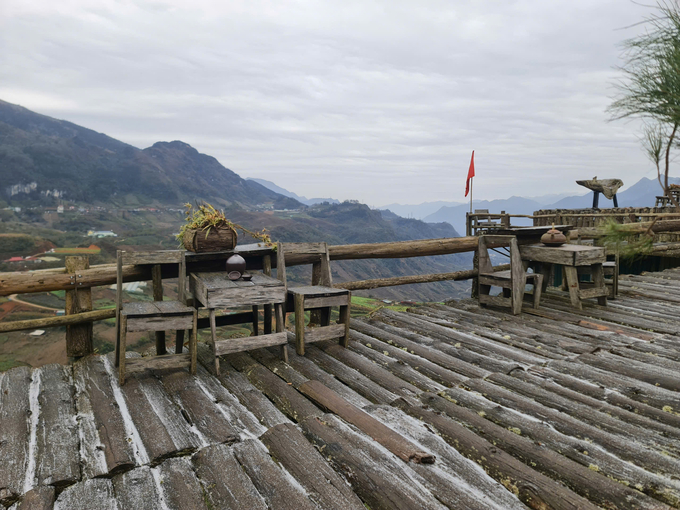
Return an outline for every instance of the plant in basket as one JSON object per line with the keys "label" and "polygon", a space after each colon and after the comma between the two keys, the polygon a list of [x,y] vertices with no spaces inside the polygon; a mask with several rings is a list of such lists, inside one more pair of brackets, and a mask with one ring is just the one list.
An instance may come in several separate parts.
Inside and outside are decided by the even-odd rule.
{"label": "plant in basket", "polygon": [[186,203],[185,222],[177,236],[184,249],[194,252],[202,252],[232,250],[236,245],[238,236],[236,230],[237,229],[269,246],[273,246],[271,239],[264,228],[261,232],[253,232],[227,219],[224,212],[207,203],[197,204],[194,208],[193,204]]}

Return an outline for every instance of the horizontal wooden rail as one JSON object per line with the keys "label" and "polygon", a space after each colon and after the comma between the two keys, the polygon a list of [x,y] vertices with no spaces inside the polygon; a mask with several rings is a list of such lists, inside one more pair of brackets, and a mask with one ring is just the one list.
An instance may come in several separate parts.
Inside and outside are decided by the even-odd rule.
{"label": "horizontal wooden rail", "polygon": [[97,310],[64,316],[25,320],[0,322],[0,332],[6,332],[33,329],[38,329],[48,327],[55,327],[72,325],[95,321],[103,320],[115,317],[115,309],[107,309],[103,310]]}
{"label": "horizontal wooden rail", "polygon": [[[54,269],[25,272],[14,272],[0,273],[0,296],[44,292],[111,285],[116,283],[116,266],[110,264],[93,266],[74,275],[65,273],[65,269]],[[329,246],[330,260],[372,259],[377,258],[403,258],[440,255],[475,251],[478,241],[478,237],[461,237],[399,242]],[[151,279],[150,271],[141,266],[125,265],[123,269],[123,282],[144,281]],[[286,265],[291,266],[313,263],[313,258],[291,254],[286,257]]]}
{"label": "horizontal wooden rail", "polygon": [[[406,276],[345,282],[336,284],[333,287],[351,290],[365,290],[391,286],[395,286],[411,284],[428,283],[442,281],[456,281],[465,280],[473,278],[479,273],[476,269],[446,273]],[[494,267],[494,271],[510,270],[510,263]]]}

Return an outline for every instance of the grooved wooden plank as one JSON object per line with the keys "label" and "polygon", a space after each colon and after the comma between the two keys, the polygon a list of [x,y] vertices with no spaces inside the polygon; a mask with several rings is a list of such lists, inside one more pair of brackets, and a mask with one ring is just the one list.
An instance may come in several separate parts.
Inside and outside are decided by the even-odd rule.
{"label": "grooved wooden plank", "polygon": [[215,342],[216,355],[220,356],[232,353],[252,350],[279,345],[288,344],[286,331],[279,333],[270,333],[270,334],[241,338],[234,338],[219,340]]}
{"label": "grooved wooden plank", "polygon": [[302,422],[300,426],[305,436],[324,456],[338,472],[352,474],[347,478],[353,490],[369,508],[409,510],[419,508],[431,510],[445,508],[423,484],[423,480],[407,465],[361,433],[356,431],[335,415],[327,414],[320,418],[311,418]]}
{"label": "grooved wooden plank", "polygon": [[[596,506],[559,483],[536,471],[465,427],[447,417],[436,413],[419,404],[414,405],[401,398],[395,405],[412,416],[434,426],[444,439],[464,455],[480,464],[489,475],[500,482],[517,495],[521,501],[531,508],[536,510],[545,509],[565,510],[572,509],[589,509],[596,510]],[[470,413],[482,420],[478,415]]]}
{"label": "grooved wooden plank", "polygon": [[[164,458],[192,451],[201,446],[201,441],[190,428],[188,423],[174,403],[169,398],[158,379],[150,373],[132,375],[120,389],[126,402],[129,412],[152,464],[157,462]],[[111,383],[117,385],[117,380]]]}
{"label": "grooved wooden plank", "polygon": [[432,429],[426,424],[406,414],[394,407],[382,405],[371,405],[363,409],[381,421],[387,423],[398,432],[412,440],[437,456],[437,463],[433,465],[410,464],[409,467],[421,475],[424,484],[439,500],[450,508],[470,510],[526,510],[526,506],[501,484],[486,474],[476,463],[462,455],[439,436],[432,433]]}
{"label": "grooved wooden plank", "polygon": [[308,359],[362,396],[373,403],[389,403],[399,397],[396,394],[384,388],[356,370],[347,366],[326,353],[314,345],[310,345],[306,355]]}
{"label": "grooved wooden plank", "polygon": [[285,472],[273,461],[264,445],[256,440],[249,439],[241,443],[235,444],[232,448],[236,458],[259,492],[264,498],[270,508],[280,510],[313,510],[317,508],[299,487],[294,483],[289,474]]}
{"label": "grooved wooden plank", "polygon": [[[249,412],[253,414],[262,425],[267,428],[280,423],[288,422],[288,418],[283,415],[270,400],[251,383],[245,375],[237,371],[228,364],[223,364],[225,365],[217,377],[220,382],[229,392],[235,396],[238,400]],[[203,344],[199,344],[198,348],[199,359],[202,365],[210,372],[214,374],[214,366],[213,361],[214,357],[208,347]]]}
{"label": "grooved wooden plank", "polygon": [[77,483],[67,488],[60,494],[55,503],[55,508],[73,510],[118,510],[118,505],[115,498],[111,480],[103,478],[96,478]]}
{"label": "grooved wooden plank", "polygon": [[243,469],[236,459],[231,448],[222,444],[206,447],[192,456],[192,462],[197,475],[210,502],[215,509],[234,510],[246,509],[251,510],[267,510],[267,504]]}
{"label": "grooved wooden plank", "polygon": [[82,473],[84,479],[91,478],[127,470],[135,465],[134,454],[131,438],[127,435],[123,417],[115,399],[110,376],[100,356],[90,356],[74,364],[75,402],[79,417],[78,425],[80,430]]}
{"label": "grooved wooden plank", "polygon": [[115,476],[112,480],[115,494],[120,510],[164,510],[160,500],[160,495],[155,481],[150,468],[146,465]]}
{"label": "grooved wooden plank", "polygon": [[360,409],[344,400],[340,396],[317,381],[312,380],[300,385],[299,391],[324,408],[336,414],[348,422],[352,424],[406,462],[413,461],[417,463],[431,464],[435,462],[435,456],[421,450],[409,441],[395,432]]}
{"label": "grooved wooden plank", "polygon": [[44,485],[36,487],[23,495],[21,501],[10,507],[10,510],[53,510],[56,494],[55,487]]}
{"label": "grooved wooden plank", "polygon": [[319,344],[323,351],[339,361],[343,364],[354,369],[364,375],[375,383],[396,395],[403,396],[413,396],[418,395],[421,391],[415,386],[399,378],[372,361],[350,350],[344,348],[334,343],[330,344]]}
{"label": "grooved wooden plank", "polygon": [[183,371],[165,374],[161,376],[161,381],[167,393],[172,397],[184,416],[189,418],[209,443],[232,443],[239,439],[238,431],[229,423],[221,411],[196,382],[196,379]]}
{"label": "grooved wooden plank", "polygon": [[28,461],[30,434],[30,409],[29,392],[33,375],[30,367],[18,367],[6,372],[0,381],[0,460],[0,503],[7,506],[17,500],[24,491],[24,483]]}
{"label": "grooved wooden plank", "polygon": [[182,252],[179,250],[159,250],[157,251],[122,251],[122,256],[123,264],[132,264],[136,265],[151,264],[156,264],[171,263],[178,264],[182,257]]}
{"label": "grooved wooden plank", "polygon": [[164,370],[175,369],[185,367],[189,367],[191,361],[189,352],[180,354],[170,354],[155,356],[138,357],[126,359],[126,374],[142,373],[146,370]]}
{"label": "grooved wooden plank", "polygon": [[210,510],[203,497],[203,490],[192,469],[191,462],[185,457],[166,459],[158,468],[165,501],[170,510]]}
{"label": "grooved wooden plank", "polygon": [[276,406],[288,416],[298,422],[310,416],[322,416],[322,412],[308,400],[285,382],[251,357],[243,353],[229,355],[228,359],[232,365],[247,376],[251,383],[274,402]]}
{"label": "grooved wooden plank", "polygon": [[193,311],[192,314],[167,316],[162,315],[143,317],[130,317],[128,313],[122,315],[128,315],[127,322],[127,331],[132,332],[150,331],[163,332],[167,330],[182,330],[191,329],[193,325]]}
{"label": "grooved wooden plank", "polygon": [[71,368],[60,365],[53,364],[44,366],[40,369],[40,393],[38,399],[40,406],[40,415],[38,421],[36,435],[37,440],[36,451],[36,475],[38,485],[52,485],[59,488],[73,484],[80,479],[80,461],[78,428],[76,418],[75,402],[73,398],[74,390],[71,379],[72,373]]}
{"label": "grooved wooden plank", "polygon": [[[305,329],[304,338],[306,344],[343,337],[345,334],[345,324],[334,324],[332,325]],[[305,303],[305,308],[308,308]]]}
{"label": "grooved wooden plank", "polygon": [[323,297],[315,297],[305,296],[305,309],[310,309],[324,307],[343,306],[348,304],[350,300],[347,291],[343,295]]}
{"label": "grooved wooden plank", "polygon": [[293,424],[281,424],[269,429],[260,439],[267,446],[271,455],[289,471],[305,489],[310,499],[321,508],[343,510],[348,509],[365,510],[364,505],[343,479],[334,471],[319,452],[311,445],[300,431]]}

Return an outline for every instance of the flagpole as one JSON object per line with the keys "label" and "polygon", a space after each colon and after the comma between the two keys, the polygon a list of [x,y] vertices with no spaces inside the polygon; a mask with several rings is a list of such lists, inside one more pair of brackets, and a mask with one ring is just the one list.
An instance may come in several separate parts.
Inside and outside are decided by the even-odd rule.
{"label": "flagpole", "polygon": [[470,214],[472,214],[473,208],[472,210],[473,205],[472,203],[472,199],[473,183],[474,179],[473,176],[470,180]]}

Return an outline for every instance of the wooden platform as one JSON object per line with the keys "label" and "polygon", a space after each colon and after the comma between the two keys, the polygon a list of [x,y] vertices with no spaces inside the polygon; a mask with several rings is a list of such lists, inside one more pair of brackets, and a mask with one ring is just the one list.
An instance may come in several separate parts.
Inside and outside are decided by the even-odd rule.
{"label": "wooden platform", "polygon": [[[308,346],[306,357],[298,357],[289,345],[289,365],[280,360],[276,349],[224,356],[219,379],[200,366],[196,378],[184,371],[135,373],[119,388],[110,358],[93,356],[68,367],[16,368],[0,374],[0,503],[14,509],[208,509],[235,508],[312,509],[418,508],[493,509],[548,508],[563,509],[614,508],[647,509],[680,508],[680,270],[652,274],[620,277],[620,296],[606,308],[587,303],[580,312],[570,308],[567,297],[549,292],[540,309],[525,308],[520,317],[465,301],[417,308],[405,313],[384,310],[371,320],[353,320],[348,350],[329,340]],[[198,358],[211,359],[203,349]]]}

